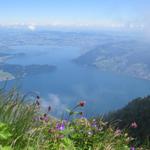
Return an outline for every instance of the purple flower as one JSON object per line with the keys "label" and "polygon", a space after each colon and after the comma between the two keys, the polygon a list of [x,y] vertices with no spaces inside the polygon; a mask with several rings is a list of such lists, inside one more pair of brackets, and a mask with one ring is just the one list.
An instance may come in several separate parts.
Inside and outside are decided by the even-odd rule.
{"label": "purple flower", "polygon": [[46,122],[50,121],[49,120],[48,116],[46,115],[48,114],[44,114],[43,120]]}
{"label": "purple flower", "polygon": [[133,147],[131,147],[130,150],[137,150]]}
{"label": "purple flower", "polygon": [[65,129],[65,124],[63,123],[57,123],[56,125],[56,129],[62,131]]}
{"label": "purple flower", "polygon": [[49,119],[46,115],[46,117],[44,117],[44,121],[47,122],[49,121]]}
{"label": "purple flower", "polygon": [[97,124],[96,123],[92,123],[92,125],[91,126],[96,128],[97,126]]}
{"label": "purple flower", "polygon": [[97,124],[95,119],[93,119],[91,126],[97,128]]}

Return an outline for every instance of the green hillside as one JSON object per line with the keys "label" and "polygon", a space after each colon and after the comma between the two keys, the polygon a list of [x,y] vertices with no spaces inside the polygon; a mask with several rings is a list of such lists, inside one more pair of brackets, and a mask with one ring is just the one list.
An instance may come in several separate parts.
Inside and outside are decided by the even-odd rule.
{"label": "green hillside", "polygon": [[[135,138],[139,142],[136,144],[141,144],[145,142],[149,142],[150,140],[150,96],[149,96],[142,98],[138,98],[132,101],[126,106],[123,108],[117,111],[110,113],[107,117],[107,121],[116,122],[116,126],[120,128],[120,129],[124,129],[124,128],[128,129],[128,131],[129,135]],[[131,125],[133,123],[135,123],[137,127],[136,128],[132,128]]]}

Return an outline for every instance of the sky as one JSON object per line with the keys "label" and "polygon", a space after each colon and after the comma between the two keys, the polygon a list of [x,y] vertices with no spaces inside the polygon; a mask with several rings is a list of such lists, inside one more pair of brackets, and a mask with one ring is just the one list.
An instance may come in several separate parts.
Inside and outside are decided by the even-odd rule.
{"label": "sky", "polygon": [[137,28],[141,28],[145,27],[149,25],[150,11],[150,0],[0,0],[0,25],[8,25],[19,24],[17,25],[29,24],[31,29],[36,25],[49,25],[78,26],[85,26],[108,27],[124,27]]}

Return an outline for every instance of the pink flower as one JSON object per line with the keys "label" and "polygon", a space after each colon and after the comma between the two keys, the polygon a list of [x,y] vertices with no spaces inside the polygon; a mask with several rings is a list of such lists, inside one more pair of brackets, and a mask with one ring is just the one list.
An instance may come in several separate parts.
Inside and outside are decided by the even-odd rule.
{"label": "pink flower", "polygon": [[47,122],[49,121],[49,119],[47,115],[48,114],[44,114],[41,118],[40,116],[40,120]]}
{"label": "pink flower", "polygon": [[120,136],[121,134],[121,130],[119,129],[118,128],[115,132],[115,136]]}
{"label": "pink flower", "polygon": [[84,106],[86,102],[84,101],[80,101],[79,106],[84,107]]}
{"label": "pink flower", "polygon": [[131,128],[137,128],[138,126],[136,122],[132,122],[134,123],[131,123]]}

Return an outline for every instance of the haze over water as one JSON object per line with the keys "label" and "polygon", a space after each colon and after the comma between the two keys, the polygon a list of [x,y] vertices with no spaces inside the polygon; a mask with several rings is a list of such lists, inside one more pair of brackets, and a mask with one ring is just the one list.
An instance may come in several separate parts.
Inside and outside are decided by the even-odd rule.
{"label": "haze over water", "polygon": [[[26,46],[14,46],[13,51],[9,51],[9,53],[24,53],[25,55],[17,55],[8,61],[7,63],[14,64],[26,65],[35,64],[45,64],[56,65],[57,68],[54,72],[39,74],[32,76],[27,76],[18,80],[17,81],[21,87],[21,88],[25,93],[31,91],[38,93],[42,97],[43,105],[52,105],[53,110],[55,115],[61,115],[65,108],[73,106],[78,103],[81,99],[86,101],[86,105],[85,109],[86,115],[102,114],[122,107],[134,98],[147,95],[150,91],[150,81],[146,80],[137,79],[126,75],[118,74],[108,71],[101,71],[93,67],[79,65],[72,61],[74,59],[81,55],[81,48],[77,47],[66,46],[62,47],[55,46],[51,47],[47,45],[42,46],[32,45]],[[9,82],[13,85],[16,81],[11,81]]]}

